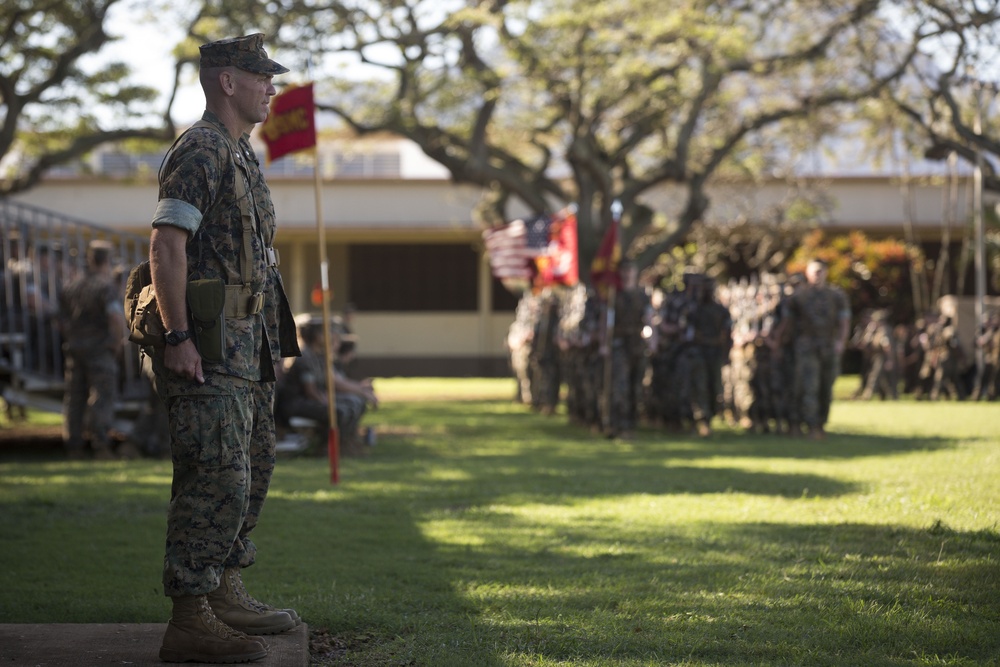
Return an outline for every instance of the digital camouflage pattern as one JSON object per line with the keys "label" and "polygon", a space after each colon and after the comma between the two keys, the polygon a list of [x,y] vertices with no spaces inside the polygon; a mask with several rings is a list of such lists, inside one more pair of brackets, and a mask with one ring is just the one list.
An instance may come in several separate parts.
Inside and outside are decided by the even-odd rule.
{"label": "digital camouflage pattern", "polygon": [[161,174],[159,198],[180,200],[197,208],[204,217],[188,243],[188,280],[220,278],[228,285],[242,285],[240,268],[243,239],[241,212],[234,187],[235,178],[242,175],[237,163],[244,168],[257,214],[258,234],[253,235],[250,280],[251,292],[266,294],[263,317],[228,318],[226,324],[226,360],[218,369],[209,364],[207,369],[253,380],[274,380],[273,362],[282,356],[295,356],[298,352],[294,331],[294,325],[277,268],[267,266],[264,249],[273,246],[276,228],[273,202],[256,157],[245,135],[238,143],[240,152],[234,155],[221,123],[213,114],[206,112],[204,119],[218,126],[218,131],[206,128],[194,128],[183,135],[169,155]]}
{"label": "digital camouflage pattern", "polygon": [[83,447],[83,435],[88,419],[95,449],[106,449],[110,446],[109,434],[114,418],[118,379],[118,360],[113,350],[117,342],[110,331],[108,314],[123,311],[122,302],[116,285],[108,278],[88,272],[65,285],[59,297],[59,308],[65,358],[65,375],[66,387],[63,399],[63,438],[68,448],[77,449]]}
{"label": "digital camouflage pattern", "polygon": [[235,558],[250,564],[255,552],[244,525],[251,503],[252,470],[251,437],[255,429],[255,418],[264,408],[256,404],[255,383],[246,379],[215,373],[208,373],[202,386],[169,373],[158,373],[157,389],[167,408],[171,439],[171,454],[174,472],[168,516],[163,581],[165,595],[172,596],[207,594],[218,587],[224,564]]}
{"label": "digital camouflage pattern", "polygon": [[[257,233],[252,236],[250,276],[250,291],[266,295],[261,314],[226,319],[225,362],[217,364],[203,363],[204,385],[175,375],[163,367],[161,350],[153,358],[157,389],[166,406],[170,428],[174,477],[168,520],[163,582],[166,596],[203,594],[217,589],[224,566],[253,564],[256,550],[250,537],[264,503],[274,465],[275,439],[273,412],[275,365],[280,357],[299,354],[292,318],[277,269],[267,265],[265,248],[272,247],[276,229],[273,203],[256,157],[245,136],[240,138],[235,155],[219,119],[207,111],[203,117],[216,128],[194,128],[183,134],[169,154],[160,175],[159,198],[185,201],[203,214],[187,245],[188,280],[220,278],[227,284],[242,285],[243,223],[234,180],[246,177],[257,218]],[[168,218],[153,224],[172,224]]]}
{"label": "digital camouflage pattern", "polygon": [[123,314],[123,305],[118,286],[109,278],[105,278],[89,271],[66,283],[59,295],[59,310],[63,331],[67,332],[63,346],[67,350],[91,350],[97,348],[109,348],[117,342],[109,329],[108,314],[113,313]]}
{"label": "digital camouflage pattern", "polygon": [[732,331],[732,320],[728,309],[714,299],[714,287],[703,285],[698,293],[702,295],[697,301],[689,316],[689,326],[691,330],[691,340],[684,350],[683,356],[687,364],[687,378],[690,386],[686,396],[690,401],[692,418],[698,422],[710,422],[715,415],[723,395],[722,378],[722,367],[729,359],[729,343]]}
{"label": "digital camouflage pattern", "polygon": [[250,35],[211,42],[200,47],[200,67],[207,68],[233,66],[243,70],[260,74],[275,75],[289,72],[287,68],[270,59],[263,47],[264,36],[261,32]]}
{"label": "digital camouflage pattern", "polygon": [[615,300],[615,315],[611,351],[612,359],[610,421],[611,434],[629,433],[635,429],[642,390],[642,384],[645,371],[645,348],[642,333],[649,303],[645,292],[640,288],[628,288],[617,292]]}
{"label": "digital camouflage pattern", "polygon": [[794,335],[795,373],[795,391],[799,399],[799,418],[810,428],[822,427],[827,422],[832,401],[833,384],[840,371],[840,355],[834,350],[840,317],[850,317],[850,307],[846,294],[839,288],[828,285],[805,285],[790,297],[788,304],[789,326]]}
{"label": "digital camouflage pattern", "polygon": [[561,380],[560,375],[557,335],[560,315],[560,293],[550,287],[540,291],[537,303],[537,316],[534,320],[528,359],[531,393],[530,403],[533,408],[547,414],[552,414],[558,404]]}

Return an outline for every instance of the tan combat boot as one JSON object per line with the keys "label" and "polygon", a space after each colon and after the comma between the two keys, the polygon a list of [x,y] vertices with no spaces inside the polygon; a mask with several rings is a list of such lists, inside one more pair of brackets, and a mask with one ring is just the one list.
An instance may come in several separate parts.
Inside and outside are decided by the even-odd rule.
{"label": "tan combat boot", "polygon": [[263,640],[249,636],[226,625],[216,617],[205,596],[173,596],[173,611],[159,653],[160,659],[165,662],[193,662],[230,664],[247,662],[266,657],[267,650]]}
{"label": "tan combat boot", "polygon": [[276,634],[292,629],[299,623],[297,614],[292,610],[279,610],[256,601],[246,590],[242,581],[240,567],[225,568],[218,588],[207,595],[208,602],[219,619],[235,629],[254,635],[263,635]]}

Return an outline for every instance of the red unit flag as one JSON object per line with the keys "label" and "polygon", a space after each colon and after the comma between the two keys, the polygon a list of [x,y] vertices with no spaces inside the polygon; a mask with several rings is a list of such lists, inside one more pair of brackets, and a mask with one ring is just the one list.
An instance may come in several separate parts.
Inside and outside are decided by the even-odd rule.
{"label": "red unit flag", "polygon": [[619,266],[621,259],[621,251],[619,239],[619,223],[616,216],[605,233],[600,246],[591,266],[591,281],[594,287],[603,292],[612,284],[617,289],[621,289],[621,282],[619,272]]}
{"label": "red unit flag", "polygon": [[537,258],[538,278],[535,286],[558,285],[575,286],[579,280],[577,221],[575,210],[571,209],[554,215],[549,227],[549,242],[546,254]]}
{"label": "red unit flag", "polygon": [[267,147],[267,159],[269,163],[287,154],[316,146],[315,107],[313,92],[313,83],[289,89],[272,99],[270,111],[267,118],[261,126],[262,137]]}

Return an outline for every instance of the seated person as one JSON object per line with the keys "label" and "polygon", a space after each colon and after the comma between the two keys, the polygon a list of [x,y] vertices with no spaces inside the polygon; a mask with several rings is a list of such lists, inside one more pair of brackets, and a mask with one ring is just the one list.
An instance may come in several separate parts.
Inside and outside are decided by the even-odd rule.
{"label": "seated person", "polygon": [[[275,407],[276,420],[285,425],[291,417],[304,417],[315,421],[325,430],[329,429],[327,389],[326,349],[321,321],[311,319],[299,325],[302,355],[294,359],[291,365],[283,374],[278,386]],[[360,454],[358,430],[361,419],[369,404],[377,408],[378,401],[373,389],[371,380],[352,381],[334,368],[335,405],[338,429],[341,434],[342,451],[346,454]],[[340,349],[340,332],[334,328],[331,332],[333,349]]]}

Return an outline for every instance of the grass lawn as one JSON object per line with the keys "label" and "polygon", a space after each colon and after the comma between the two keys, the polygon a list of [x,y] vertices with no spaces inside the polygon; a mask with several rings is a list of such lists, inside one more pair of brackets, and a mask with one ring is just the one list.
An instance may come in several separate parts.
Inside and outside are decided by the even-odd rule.
{"label": "grass lawn", "polygon": [[[378,428],[379,440],[368,458],[343,460],[339,485],[331,485],[325,458],[281,458],[256,538],[259,562],[244,575],[249,589],[260,599],[297,609],[313,631],[313,665],[467,667],[717,665],[998,665],[1000,657],[1000,404],[837,401],[824,443],[719,430],[708,440],[644,429],[630,442],[608,440],[512,403],[513,381],[385,379],[375,385],[385,403],[365,420]],[[165,622],[170,610],[159,584],[170,468],[166,461],[67,462],[54,455],[27,457],[0,452],[0,622]]]}

